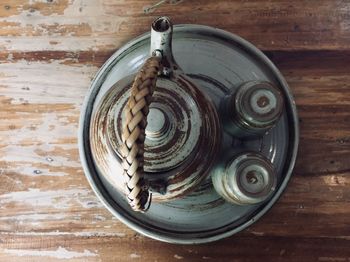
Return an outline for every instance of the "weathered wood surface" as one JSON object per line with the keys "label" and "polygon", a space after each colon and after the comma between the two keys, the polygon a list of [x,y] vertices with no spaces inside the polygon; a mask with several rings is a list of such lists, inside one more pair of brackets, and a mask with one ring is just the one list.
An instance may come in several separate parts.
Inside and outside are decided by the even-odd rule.
{"label": "weathered wood surface", "polygon": [[[3,0],[0,4],[0,233],[0,261],[61,261],[65,259],[73,261],[178,261],[199,261],[203,260],[222,261],[350,261],[350,1],[222,1],[187,0],[175,6],[165,5],[150,14],[143,14],[143,8],[155,1],[135,0],[49,0],[45,1]],[[239,34],[266,52],[283,72],[295,96],[300,116],[301,137],[299,156],[293,177],[285,193],[268,214],[247,230],[225,240],[210,244],[195,246],[171,245],[151,240],[133,232],[110,215],[95,197],[84,176],[79,159],[77,145],[77,130],[80,107],[92,77],[110,54],[127,41],[148,29],[153,18],[164,13],[172,17],[175,23],[196,23],[214,26]]]}

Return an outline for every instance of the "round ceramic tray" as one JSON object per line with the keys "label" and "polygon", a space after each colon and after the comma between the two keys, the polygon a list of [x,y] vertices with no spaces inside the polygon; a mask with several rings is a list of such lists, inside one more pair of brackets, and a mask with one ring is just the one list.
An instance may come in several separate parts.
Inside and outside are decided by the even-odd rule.
{"label": "round ceramic tray", "polygon": [[[108,90],[119,80],[136,73],[148,56],[150,43],[150,34],[145,34],[131,41],[116,52],[102,67],[94,79],[82,109],[79,137],[80,154],[86,176],[98,197],[115,216],[130,227],[139,232],[152,238],[168,242],[179,243],[202,243],[217,240],[231,235],[247,227],[263,215],[277,200],[286,186],[292,172],[296,157],[299,137],[298,130],[298,122],[295,104],[287,84],[280,73],[268,58],[254,46],[237,36],[221,30],[209,27],[196,25],[179,25],[174,27],[173,40],[173,51],[175,59],[186,74],[201,88],[207,93],[214,94],[210,97],[218,108],[221,98],[245,82],[253,80],[265,80],[273,83],[283,91],[285,98],[285,110],[277,125],[262,138],[243,140],[233,139],[229,137],[224,137],[224,144],[228,144],[227,155],[218,156],[218,161],[225,162],[227,157],[243,151],[251,151],[260,152],[270,159],[276,169],[278,178],[277,188],[274,194],[266,201],[257,205],[239,206],[225,202],[215,191],[211,183],[210,175],[199,187],[195,192],[183,198],[169,202],[159,203],[152,203],[151,208],[145,213],[134,212],[130,209],[124,195],[117,190],[96,167],[91,155],[89,137],[91,115],[99,101]],[[215,169],[211,172],[218,172],[221,170]]]}

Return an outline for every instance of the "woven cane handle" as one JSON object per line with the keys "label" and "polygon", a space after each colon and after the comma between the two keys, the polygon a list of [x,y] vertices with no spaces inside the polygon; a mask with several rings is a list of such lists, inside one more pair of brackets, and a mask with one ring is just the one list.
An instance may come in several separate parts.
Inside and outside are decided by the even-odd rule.
{"label": "woven cane handle", "polygon": [[131,89],[131,94],[125,107],[123,112],[126,117],[125,126],[123,127],[122,138],[123,143],[121,150],[123,162],[125,185],[125,190],[129,203],[133,210],[138,211],[146,211],[151,203],[151,195],[148,184],[144,177],[144,151],[145,131],[147,124],[147,116],[149,112],[149,107],[152,101],[152,97],[156,84],[157,77],[161,67],[160,57],[150,57],[144,64],[136,76]]}

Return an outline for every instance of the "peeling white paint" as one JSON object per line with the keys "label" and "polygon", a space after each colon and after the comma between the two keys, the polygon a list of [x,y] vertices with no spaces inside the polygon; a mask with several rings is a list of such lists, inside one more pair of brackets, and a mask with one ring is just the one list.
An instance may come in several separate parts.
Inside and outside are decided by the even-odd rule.
{"label": "peeling white paint", "polygon": [[[115,33],[119,31],[120,26],[124,23],[128,21],[129,17],[121,17],[106,14],[103,5],[94,0],[85,0],[83,1],[74,1],[69,4],[62,14],[53,13],[49,15],[42,14],[38,11],[32,13],[28,10],[23,10],[18,14],[6,17],[0,19],[1,22],[14,23],[19,27],[24,28],[32,32],[40,33],[34,37],[30,36],[26,36],[24,31],[20,38],[17,37],[7,36],[3,42],[5,50],[37,51],[50,50],[74,50],[78,51],[87,50],[92,50],[98,46],[117,46],[122,37],[116,38]],[[82,24],[87,25],[92,32],[90,36],[75,36],[76,32]],[[62,34],[59,29],[57,32],[49,28],[53,26],[58,29],[62,28],[66,32],[65,28],[74,27],[76,28],[70,32]],[[57,38],[57,44],[53,45],[49,42]],[[99,37],[90,37],[94,35]]]}
{"label": "peeling white paint", "polygon": [[[73,158],[70,150],[75,149],[77,152],[77,145],[76,141],[77,133],[77,127],[78,123],[70,123],[66,120],[68,116],[78,119],[79,112],[74,113],[70,113],[66,110],[64,117],[59,116],[57,112],[40,114],[39,119],[35,119],[35,126],[32,119],[21,115],[21,123],[24,127],[12,129],[5,132],[6,140],[0,141],[0,145],[5,143],[0,149],[0,160],[8,163],[6,167],[6,172],[13,172],[21,175],[37,177],[42,176],[48,176],[59,177],[67,175],[69,170],[66,171],[67,168],[72,168],[81,169],[80,161],[77,157]],[[61,141],[69,141],[64,143]]]}
{"label": "peeling white paint", "polygon": [[248,231],[254,235],[259,236],[263,236],[266,234],[264,232],[260,232],[249,230]]}
{"label": "peeling white paint", "polygon": [[[67,173],[61,172],[55,172],[51,171],[48,169],[42,168],[38,169],[32,166],[27,166],[27,164],[23,164],[23,166],[19,166],[9,167],[7,168],[7,172],[14,172],[22,175],[35,177],[46,176],[56,177],[60,177],[68,175]],[[1,158],[0,158],[0,159],[8,162],[10,162]],[[19,180],[15,181],[18,182],[18,181]]]}
{"label": "peeling white paint", "polygon": [[[0,91],[4,90],[7,97],[12,99],[12,103],[17,104],[21,104],[24,102],[38,104],[62,104],[62,103],[74,105],[78,111],[92,79],[98,68],[90,65],[81,65],[78,67],[62,64],[65,60],[53,60],[49,63],[41,62],[30,62],[30,67],[27,60],[22,60],[9,64],[4,63],[0,64],[1,80],[1,84]],[[65,114],[65,117],[70,116]],[[21,89],[26,88],[26,90]]]}
{"label": "peeling white paint", "polygon": [[332,175],[330,176],[323,176],[323,180],[326,185],[331,186],[345,186],[350,185],[350,178],[347,178],[347,176],[341,175]]}
{"label": "peeling white paint", "polygon": [[45,257],[49,257],[59,259],[68,259],[86,257],[95,257],[99,255],[86,249],[85,248],[84,252],[70,251],[60,246],[55,250],[41,250],[19,249],[4,249],[4,253],[22,257],[23,256],[30,256]]}
{"label": "peeling white paint", "polygon": [[115,232],[102,232],[98,231],[76,232],[71,232],[55,231],[45,232],[29,231],[27,232],[0,232],[0,235],[4,235],[25,236],[66,236],[87,237],[125,237],[126,235],[125,233]]}
{"label": "peeling white paint", "polygon": [[95,215],[94,218],[94,220],[103,221],[107,220],[106,219],[104,216],[100,215]]}
{"label": "peeling white paint", "polygon": [[175,253],[174,258],[179,260],[184,258],[184,257],[176,254]]}
{"label": "peeling white paint", "polygon": [[133,254],[130,254],[130,258],[135,259],[141,258],[141,256],[135,253],[131,253]]}
{"label": "peeling white paint", "polygon": [[70,208],[74,204],[79,203],[82,207],[86,208],[103,207],[92,194],[90,190],[84,189],[80,189],[58,190],[40,191],[39,189],[35,189],[29,188],[28,191],[18,191],[0,195],[0,206],[2,205],[15,203],[31,205],[32,207],[46,206],[58,209],[66,209]]}
{"label": "peeling white paint", "polygon": [[[0,160],[9,163],[15,163],[12,165],[8,165],[6,168],[6,172],[13,172],[22,175],[35,177],[44,176],[60,177],[63,176],[68,175],[68,173],[63,171],[67,168],[81,168],[80,162],[75,159],[71,159],[71,156],[58,156],[57,153],[51,153],[55,155],[55,159],[50,162],[46,160],[45,156],[39,155],[36,151],[40,151],[49,154],[57,147],[60,147],[60,145],[50,145],[49,151],[46,146],[40,145],[15,145],[11,144],[0,148]],[[17,136],[16,138],[10,138],[11,141],[21,139]],[[28,135],[19,135],[24,139]],[[41,151],[44,146],[47,151]],[[64,151],[63,149],[60,150]]]}
{"label": "peeling white paint", "polygon": [[13,54],[11,53],[9,53],[7,59],[7,61],[12,62],[13,60]]}
{"label": "peeling white paint", "polygon": [[[99,37],[83,36],[67,36],[58,35],[57,37],[44,35],[38,36],[21,36],[20,38],[16,36],[2,36],[1,46],[0,47],[4,50],[12,52],[21,51],[25,52],[40,51],[58,51],[67,50],[70,52],[95,51],[102,50],[111,50],[116,49],[123,43],[127,42],[131,38],[126,36],[120,36],[118,39],[115,34],[106,35],[101,33]],[[54,40],[57,40],[57,44],[53,45],[50,43]],[[106,30],[112,30],[109,26]]]}
{"label": "peeling white paint", "polygon": [[58,220],[63,219],[67,217],[67,215],[63,213],[47,214],[39,214],[36,213],[32,214],[25,214],[13,216],[2,216],[0,217],[0,221],[5,221],[9,220],[10,221],[14,220],[19,221],[31,221],[50,220],[50,221],[54,220]]}

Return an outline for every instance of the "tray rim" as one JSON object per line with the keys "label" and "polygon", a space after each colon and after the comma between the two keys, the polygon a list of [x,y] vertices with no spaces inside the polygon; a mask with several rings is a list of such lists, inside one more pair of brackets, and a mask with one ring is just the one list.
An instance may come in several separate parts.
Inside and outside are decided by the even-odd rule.
{"label": "tray rim", "polygon": [[233,41],[237,43],[259,59],[264,62],[274,75],[287,94],[287,102],[291,110],[294,135],[294,141],[290,142],[291,151],[289,163],[286,162],[284,168],[288,165],[285,176],[278,189],[273,196],[262,208],[258,209],[251,219],[247,220],[238,226],[230,230],[206,237],[200,237],[180,238],[164,231],[163,232],[152,230],[148,227],[136,223],[135,218],[131,217],[127,214],[122,214],[115,209],[113,205],[114,200],[109,194],[105,187],[98,177],[94,164],[88,161],[88,155],[91,155],[89,144],[90,144],[89,137],[85,132],[90,128],[89,123],[95,99],[109,71],[114,67],[118,60],[124,53],[128,53],[129,49],[151,36],[149,31],[131,40],[114,52],[109,58],[101,67],[95,75],[85,96],[80,115],[78,133],[78,145],[80,158],[85,176],[94,192],[98,198],[111,213],[123,223],[132,229],[148,237],[165,242],[181,244],[196,244],[212,242],[224,238],[228,237],[248,227],[264,215],[277,201],[288,184],[294,168],[298,150],[299,140],[299,127],[298,116],[295,101],[291,91],[284,77],[272,62],[265,54],[252,44],[246,40],[234,34],[221,29],[203,25],[189,24],[179,24],[174,26],[174,32],[182,30],[188,32],[188,31],[205,32],[210,33],[215,37],[219,36],[224,39]]}

